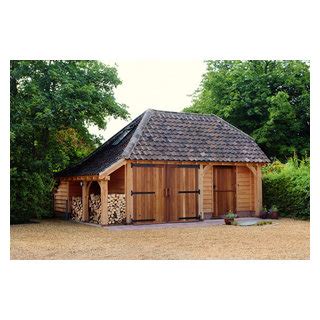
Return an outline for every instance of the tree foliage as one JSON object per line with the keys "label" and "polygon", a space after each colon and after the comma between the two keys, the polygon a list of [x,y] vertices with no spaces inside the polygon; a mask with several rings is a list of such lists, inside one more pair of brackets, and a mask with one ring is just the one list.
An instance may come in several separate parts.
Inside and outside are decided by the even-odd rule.
{"label": "tree foliage", "polygon": [[309,64],[302,61],[207,61],[207,71],[203,76],[199,89],[194,93],[192,105],[184,109],[188,112],[216,114],[253,137],[269,157],[283,160],[291,156],[294,152],[300,157],[309,154],[310,97],[309,93],[310,85]]}
{"label": "tree foliage", "polygon": [[107,66],[97,61],[44,61],[11,61],[10,68],[11,128],[10,126],[11,152],[11,218],[12,222],[22,221],[34,216],[42,217],[50,212],[51,198],[51,192],[54,185],[53,173],[60,170],[77,161],[92,151],[100,142],[99,138],[91,134],[88,130],[88,125],[95,125],[102,129],[106,127],[108,117],[117,117],[126,118],[128,114],[126,106],[118,103],[114,96],[114,89],[122,83],[118,77],[116,68]]}

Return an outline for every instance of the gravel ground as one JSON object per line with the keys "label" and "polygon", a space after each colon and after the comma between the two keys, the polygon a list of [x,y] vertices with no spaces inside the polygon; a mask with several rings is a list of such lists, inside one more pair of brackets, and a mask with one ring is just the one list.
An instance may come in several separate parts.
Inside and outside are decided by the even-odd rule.
{"label": "gravel ground", "polygon": [[11,259],[309,259],[310,251],[310,223],[306,221],[299,221],[288,219],[280,219],[271,225],[243,227],[226,225],[188,228],[170,228],[135,230],[113,230],[74,223],[70,221],[46,220],[33,224],[17,225],[11,226]]}

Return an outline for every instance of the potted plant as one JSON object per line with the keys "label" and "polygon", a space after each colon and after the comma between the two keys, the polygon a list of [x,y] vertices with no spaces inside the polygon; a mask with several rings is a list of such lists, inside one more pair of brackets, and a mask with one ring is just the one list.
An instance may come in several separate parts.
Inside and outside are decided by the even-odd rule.
{"label": "potted plant", "polygon": [[237,218],[237,215],[231,211],[229,211],[224,217],[225,224],[227,225],[231,225],[234,221],[235,218]]}
{"label": "potted plant", "polygon": [[273,205],[270,210],[270,215],[271,219],[278,219],[278,208],[274,205]]}
{"label": "potted plant", "polygon": [[268,211],[265,205],[262,210],[260,212],[260,218],[265,219],[269,218],[268,217]]}

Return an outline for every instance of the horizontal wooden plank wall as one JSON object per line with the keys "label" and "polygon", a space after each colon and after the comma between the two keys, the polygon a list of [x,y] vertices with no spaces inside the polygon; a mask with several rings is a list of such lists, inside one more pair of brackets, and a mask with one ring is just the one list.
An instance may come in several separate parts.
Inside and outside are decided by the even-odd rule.
{"label": "horizontal wooden plank wall", "polygon": [[250,188],[251,200],[250,207],[252,211],[255,211],[256,207],[255,209],[256,187],[256,178],[252,172],[250,172],[251,174],[250,184]]}
{"label": "horizontal wooden plank wall", "polygon": [[204,169],[203,184],[203,209],[205,213],[212,213],[214,209],[213,189],[213,169],[211,165],[210,167]]}
{"label": "horizontal wooden plank wall", "polygon": [[256,209],[255,209],[257,217],[260,213],[260,209],[261,211],[263,206],[262,201],[262,177],[261,166],[257,166],[256,173],[256,199],[257,197],[255,204],[256,202]]}
{"label": "horizontal wooden plank wall", "polygon": [[54,195],[54,211],[57,212],[65,212],[66,210],[66,201],[68,200],[69,194],[69,182],[67,181],[61,181],[59,185],[57,190]]}

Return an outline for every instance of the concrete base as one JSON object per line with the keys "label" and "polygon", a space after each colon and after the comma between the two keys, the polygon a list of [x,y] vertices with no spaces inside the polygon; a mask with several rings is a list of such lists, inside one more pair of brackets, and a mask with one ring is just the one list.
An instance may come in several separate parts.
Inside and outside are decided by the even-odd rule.
{"label": "concrete base", "polygon": [[[224,225],[224,219],[210,219],[212,220],[207,220],[196,222],[171,223],[158,224],[138,225],[113,225],[115,226],[110,225],[102,228],[105,228],[112,231],[121,230],[139,230],[152,229],[175,228],[183,228],[204,227],[208,227],[216,225]],[[240,221],[257,222],[263,219],[252,217],[248,217],[246,218],[237,218],[236,220],[240,222]]]}

